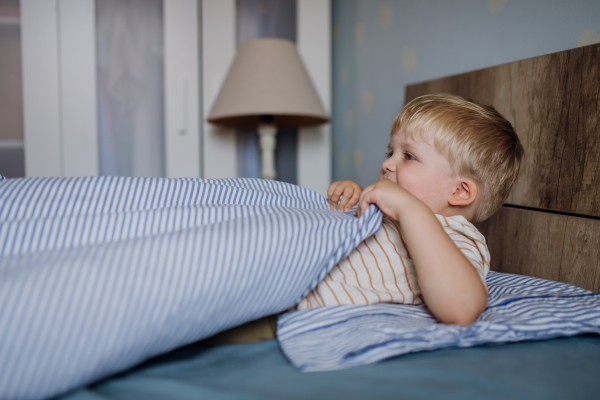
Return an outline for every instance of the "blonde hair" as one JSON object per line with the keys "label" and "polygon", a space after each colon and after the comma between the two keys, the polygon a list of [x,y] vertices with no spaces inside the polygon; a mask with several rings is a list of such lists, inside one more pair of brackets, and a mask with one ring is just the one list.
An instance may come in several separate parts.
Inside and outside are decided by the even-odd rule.
{"label": "blonde hair", "polygon": [[447,159],[454,174],[474,180],[478,186],[479,199],[472,222],[479,222],[488,218],[501,207],[518,175],[524,150],[511,124],[493,107],[466,100],[458,96],[446,94],[435,94],[418,97],[407,104],[396,117],[392,126],[391,136],[404,127],[407,137],[415,139],[432,140],[437,151]]}

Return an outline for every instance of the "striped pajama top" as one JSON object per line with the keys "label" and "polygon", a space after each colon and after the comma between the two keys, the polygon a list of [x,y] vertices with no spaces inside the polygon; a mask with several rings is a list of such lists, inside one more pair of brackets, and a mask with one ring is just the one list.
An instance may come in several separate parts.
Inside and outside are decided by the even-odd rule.
{"label": "striped pajama top", "polygon": [[[372,236],[365,240],[343,260],[339,262],[325,278],[298,304],[297,309],[301,310],[324,306],[343,305],[366,305],[380,303],[423,304],[414,264],[404,241],[398,222],[384,217],[381,228]],[[489,270],[490,255],[483,235],[462,216],[445,217],[436,215],[447,234],[476,269],[484,284]]]}

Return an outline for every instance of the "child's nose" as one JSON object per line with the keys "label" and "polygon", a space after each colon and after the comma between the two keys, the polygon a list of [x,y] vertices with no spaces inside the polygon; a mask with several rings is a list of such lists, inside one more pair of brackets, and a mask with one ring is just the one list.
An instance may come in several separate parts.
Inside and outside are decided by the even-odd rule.
{"label": "child's nose", "polygon": [[391,172],[395,169],[395,165],[392,161],[391,158],[387,158],[389,159],[384,160],[382,164],[382,170]]}

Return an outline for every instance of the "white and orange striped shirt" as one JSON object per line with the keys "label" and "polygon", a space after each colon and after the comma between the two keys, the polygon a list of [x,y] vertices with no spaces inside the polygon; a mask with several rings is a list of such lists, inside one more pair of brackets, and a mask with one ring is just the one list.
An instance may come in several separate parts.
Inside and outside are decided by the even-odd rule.
{"label": "white and orange striped shirt", "polygon": [[[298,310],[337,305],[366,305],[379,303],[423,304],[414,264],[402,236],[398,222],[384,217],[381,229],[376,234],[365,240],[343,260],[339,262],[325,278],[297,306]],[[490,255],[483,235],[462,216],[445,217],[436,215],[448,235],[477,270],[484,283],[489,269]]]}

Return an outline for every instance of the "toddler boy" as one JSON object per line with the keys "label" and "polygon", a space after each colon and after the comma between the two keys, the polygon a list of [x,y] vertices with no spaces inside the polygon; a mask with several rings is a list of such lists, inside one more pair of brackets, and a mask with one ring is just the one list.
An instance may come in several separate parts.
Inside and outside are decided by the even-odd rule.
{"label": "toddler boy", "polygon": [[[297,306],[298,310],[342,304],[366,305],[383,302],[407,304],[426,304],[437,319],[443,323],[467,325],[473,323],[484,310],[487,303],[486,275],[489,270],[490,255],[483,236],[471,223],[485,220],[501,207],[518,175],[523,149],[511,124],[492,107],[478,104],[453,95],[438,94],[419,97],[406,105],[393,122],[387,158],[382,164],[378,182],[364,189],[353,181],[334,182],[328,189],[328,198],[331,208],[348,211],[358,204],[356,212],[360,216],[369,204],[376,204],[384,214],[382,227],[376,234],[364,241],[333,269]],[[215,344],[249,342],[271,339],[276,335],[276,317],[270,316],[229,330],[212,338]]]}
{"label": "toddler boy", "polygon": [[387,159],[383,162],[378,181],[363,190],[357,183],[350,181],[334,182],[328,189],[328,199],[331,207],[345,212],[358,204],[356,212],[359,217],[369,204],[376,204],[384,214],[382,228],[373,236],[364,241],[345,259],[341,261],[296,308],[300,309],[343,304],[370,304],[384,302],[411,304],[425,303],[436,318],[442,323],[467,325],[473,323],[487,306],[487,291],[485,281],[490,259],[484,238],[471,223],[485,220],[501,207],[518,175],[523,149],[511,124],[492,107],[482,105],[448,94],[421,96],[406,105],[396,118],[392,127]]}

